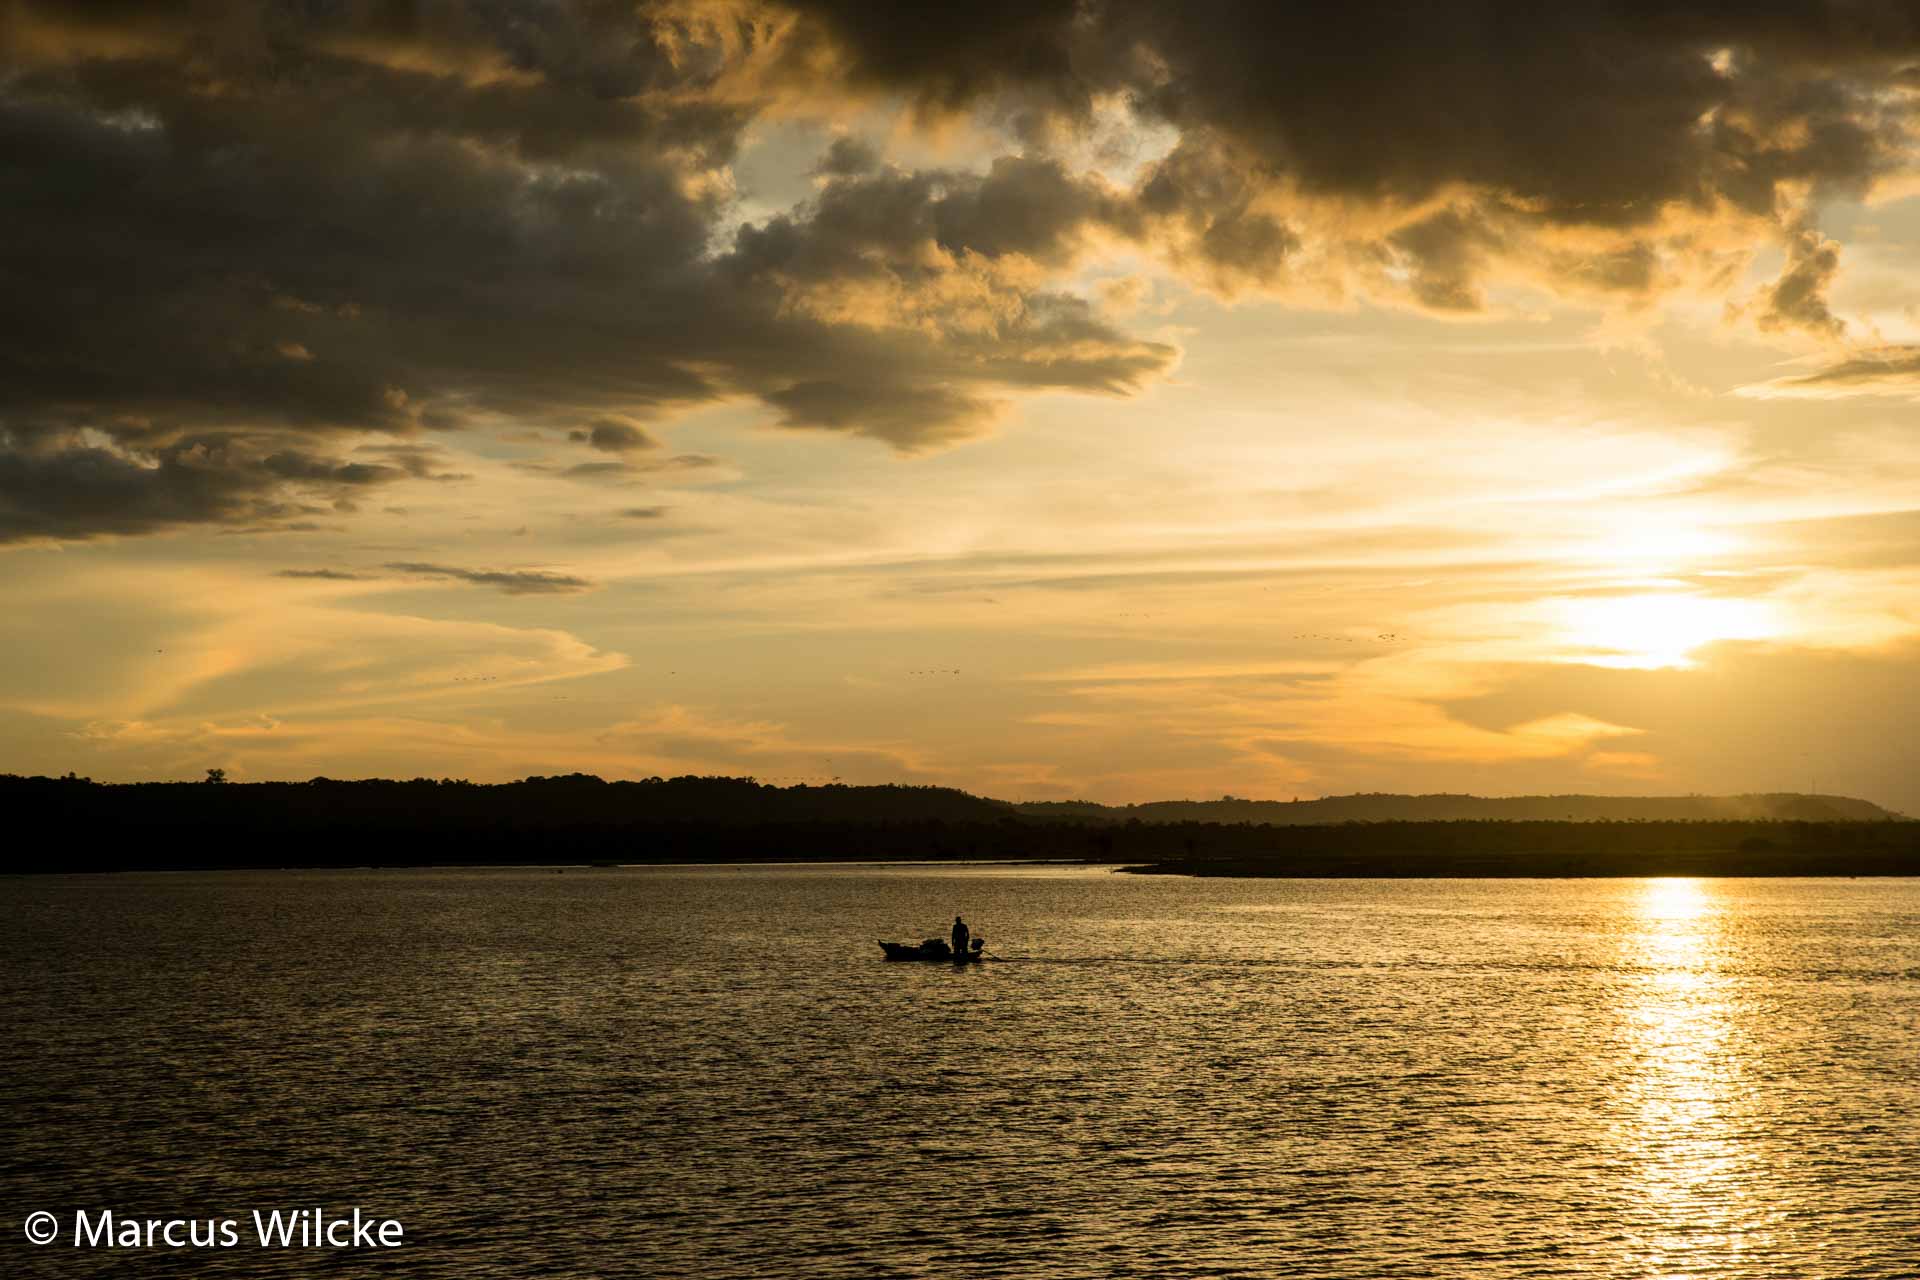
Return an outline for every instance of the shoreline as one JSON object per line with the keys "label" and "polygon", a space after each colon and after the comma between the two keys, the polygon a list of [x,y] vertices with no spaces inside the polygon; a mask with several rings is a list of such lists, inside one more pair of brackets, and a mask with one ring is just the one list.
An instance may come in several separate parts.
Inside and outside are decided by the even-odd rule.
{"label": "shoreline", "polygon": [[1703,878],[1920,878],[1920,856],[1910,851],[1784,851],[1773,856],[1757,856],[1744,850],[1584,855],[1463,855],[1443,853],[1337,859],[1291,856],[1173,859],[1119,866],[1120,874],[1252,879],[1590,879],[1674,877]]}
{"label": "shoreline", "polygon": [[1670,878],[1855,880],[1860,879],[1920,879],[1920,859],[1905,865],[1837,865],[1752,866],[1735,859],[1674,858],[1578,867],[1514,864],[1496,867],[1372,864],[1333,867],[1289,865],[1278,861],[1201,860],[1142,863],[1078,859],[735,859],[708,861],[630,862],[608,865],[569,861],[511,862],[401,862],[349,864],[303,863],[81,868],[42,867],[0,870],[0,880],[70,877],[91,879],[127,876],[320,873],[342,875],[394,872],[545,872],[738,870],[1004,868],[1039,867],[1106,871],[1118,875],[1202,879],[1360,880],[1557,880]]}
{"label": "shoreline", "polygon": [[37,867],[0,869],[0,879],[59,876],[102,877],[119,875],[322,872],[343,874],[394,871],[551,871],[686,870],[740,868],[804,868],[1061,867],[1107,868],[1113,871],[1129,870],[1117,861],[1064,858],[1022,858],[824,859],[734,859],[703,861],[632,861],[613,863],[573,861],[404,861],[369,863],[233,863],[200,865],[83,867]]}

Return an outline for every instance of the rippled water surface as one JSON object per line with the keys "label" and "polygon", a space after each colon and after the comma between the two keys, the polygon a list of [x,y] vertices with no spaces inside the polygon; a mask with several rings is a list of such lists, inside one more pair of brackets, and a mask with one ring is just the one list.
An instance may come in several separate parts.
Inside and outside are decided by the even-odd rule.
{"label": "rippled water surface", "polygon": [[[6,880],[0,906],[4,1275],[142,1274],[504,1276],[1915,1276],[1920,1267],[1920,881],[1197,881],[1045,867],[750,868],[243,874]],[[20,1231],[29,1210],[243,1218],[253,1207],[362,1207],[405,1223],[407,1246],[391,1254],[33,1248]],[[939,934],[960,910],[1000,960],[968,968],[883,963],[874,940]]]}

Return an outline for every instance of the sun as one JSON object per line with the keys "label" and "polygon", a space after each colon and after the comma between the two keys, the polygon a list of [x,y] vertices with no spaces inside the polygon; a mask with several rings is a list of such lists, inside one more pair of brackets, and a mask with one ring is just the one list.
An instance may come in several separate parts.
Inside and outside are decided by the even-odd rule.
{"label": "sun", "polygon": [[1763,640],[1777,635],[1781,628],[1773,606],[1762,601],[1679,592],[1656,592],[1630,595],[1564,600],[1559,603],[1559,624],[1562,642],[1576,650],[1564,660],[1611,667],[1646,669],[1693,666],[1692,653],[1709,644],[1732,640]]}

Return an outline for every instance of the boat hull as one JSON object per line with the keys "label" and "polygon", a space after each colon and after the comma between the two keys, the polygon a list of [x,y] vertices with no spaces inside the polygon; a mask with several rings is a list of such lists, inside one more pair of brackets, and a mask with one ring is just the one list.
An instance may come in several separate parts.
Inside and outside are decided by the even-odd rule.
{"label": "boat hull", "polygon": [[894,961],[933,963],[943,963],[957,965],[981,962],[985,952],[978,950],[962,953],[955,953],[946,948],[929,948],[922,945],[912,945],[881,941],[880,945],[887,960]]}

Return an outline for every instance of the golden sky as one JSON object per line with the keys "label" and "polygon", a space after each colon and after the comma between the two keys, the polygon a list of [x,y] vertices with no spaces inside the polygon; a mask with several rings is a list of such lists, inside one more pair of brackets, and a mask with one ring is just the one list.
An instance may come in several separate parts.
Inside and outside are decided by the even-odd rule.
{"label": "golden sky", "polygon": [[1007,798],[1293,797],[1363,791],[1678,793],[1815,789],[1920,812],[1912,723],[1920,716],[1920,164],[1920,22],[1898,3],[1511,6],[1036,3],[929,7],[683,0],[658,4],[65,5],[5,0],[0,41],[0,769],[106,778],[436,776],[752,774],[766,780],[940,783]]}

